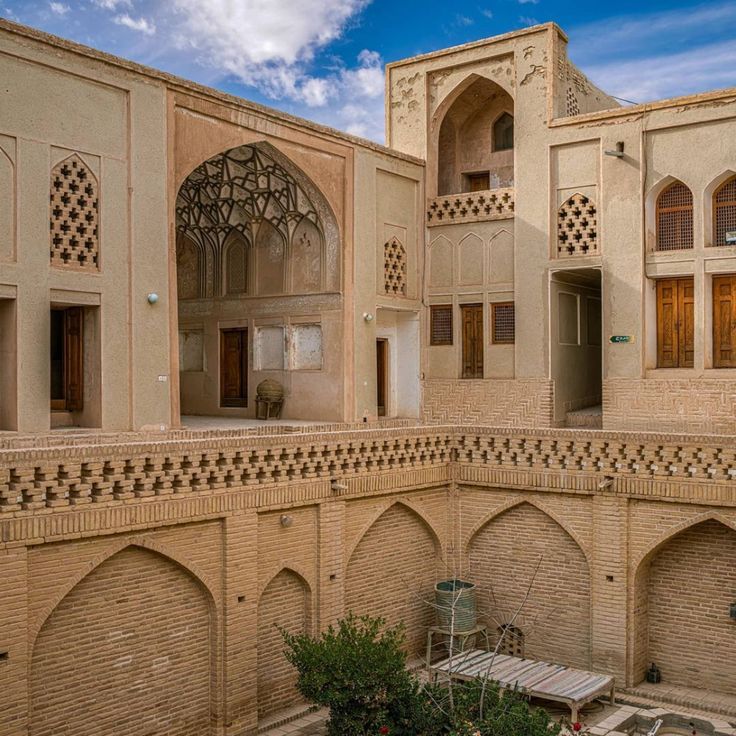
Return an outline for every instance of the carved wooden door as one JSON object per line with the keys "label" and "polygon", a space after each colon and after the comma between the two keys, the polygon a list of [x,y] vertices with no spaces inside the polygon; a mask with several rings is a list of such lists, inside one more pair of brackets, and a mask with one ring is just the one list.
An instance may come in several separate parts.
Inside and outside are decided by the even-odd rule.
{"label": "carved wooden door", "polygon": [[243,328],[221,330],[220,372],[221,394],[221,407],[247,407],[247,329]]}
{"label": "carved wooden door", "polygon": [[483,378],[483,304],[461,305],[462,325],[462,378]]}
{"label": "carved wooden door", "polygon": [[657,366],[661,368],[686,367],[694,367],[694,285],[692,277],[679,279],[662,279],[657,281]]}
{"label": "carved wooden door", "polygon": [[729,368],[736,367],[736,275],[713,277],[713,366],[717,368]]}

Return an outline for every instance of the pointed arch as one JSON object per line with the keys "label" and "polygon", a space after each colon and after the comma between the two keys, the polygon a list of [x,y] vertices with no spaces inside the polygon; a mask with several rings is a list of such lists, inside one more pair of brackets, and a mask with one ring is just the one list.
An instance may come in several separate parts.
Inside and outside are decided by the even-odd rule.
{"label": "pointed arch", "polygon": [[474,538],[487,524],[508,511],[522,505],[526,504],[536,508],[547,516],[559,526],[575,543],[580,549],[590,568],[591,562],[590,552],[577,533],[567,521],[551,510],[548,506],[533,498],[520,498],[516,497],[509,500],[490,511],[478,521],[464,537],[462,548],[467,553]]}
{"label": "pointed arch", "polygon": [[283,572],[289,572],[295,575],[302,580],[311,596],[313,587],[312,575],[302,566],[292,562],[274,564],[269,571],[264,577],[265,582],[260,585],[258,592],[258,599],[260,599],[266,589],[277,576]]}
{"label": "pointed arch", "polygon": [[706,193],[710,193],[704,211],[709,215],[710,223],[706,222],[706,233],[709,233],[711,240],[709,245],[716,246],[729,245],[726,241],[726,234],[736,232],[736,173],[729,171],[720,176],[706,188]]}
{"label": "pointed arch", "polygon": [[706,511],[684,520],[667,529],[658,536],[643,552],[639,553],[634,561],[633,569],[637,572],[642,564],[653,557],[666,543],[684,531],[703,522],[711,520],[717,521],[726,526],[736,531],[736,519],[732,519],[719,512],[713,511]]}
{"label": "pointed arch", "polygon": [[429,519],[425,511],[411,500],[405,497],[386,500],[376,508],[369,519],[362,526],[356,537],[347,549],[344,559],[344,563],[346,570],[349,565],[355,551],[365,536],[380,518],[394,506],[401,506],[417,517],[429,531],[435,544],[440,551],[441,558],[445,559],[445,546],[435,526]]}
{"label": "pointed arch", "polygon": [[655,250],[662,251],[689,249],[694,248],[693,199],[693,194],[691,189],[679,179],[673,179],[667,183],[663,183],[656,197],[655,208]]}
{"label": "pointed arch", "polygon": [[58,606],[74,588],[110,558],[129,547],[137,547],[154,552],[170,561],[185,570],[205,591],[213,611],[219,610],[219,603],[215,594],[216,586],[206,573],[195,564],[181,557],[179,553],[149,538],[136,538],[132,540],[130,538],[116,541],[91,560],[87,568],[71,577],[63,587],[57,591],[52,599],[42,610],[34,623],[30,626],[29,641],[32,646],[44,624]]}
{"label": "pointed arch", "polygon": [[492,130],[492,143],[494,151],[509,150],[514,149],[514,118],[513,113],[505,110],[497,115],[491,124]]}
{"label": "pointed arch", "polygon": [[250,243],[246,236],[237,230],[232,230],[224,242],[222,263],[224,271],[222,281],[225,295],[240,295],[249,293],[250,263]]}
{"label": "pointed arch", "polygon": [[431,241],[429,248],[429,283],[430,287],[451,286],[453,283],[454,266],[453,261],[453,244],[445,235],[439,235]]}

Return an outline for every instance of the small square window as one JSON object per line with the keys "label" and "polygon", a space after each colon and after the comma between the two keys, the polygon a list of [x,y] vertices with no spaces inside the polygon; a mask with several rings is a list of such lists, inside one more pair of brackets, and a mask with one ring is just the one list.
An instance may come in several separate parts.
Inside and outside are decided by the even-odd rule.
{"label": "small square window", "polygon": [[491,303],[492,335],[492,344],[513,344],[515,341],[515,306],[513,302]]}
{"label": "small square window", "polygon": [[443,345],[453,345],[453,320],[452,305],[434,305],[430,307],[430,345],[434,346]]}

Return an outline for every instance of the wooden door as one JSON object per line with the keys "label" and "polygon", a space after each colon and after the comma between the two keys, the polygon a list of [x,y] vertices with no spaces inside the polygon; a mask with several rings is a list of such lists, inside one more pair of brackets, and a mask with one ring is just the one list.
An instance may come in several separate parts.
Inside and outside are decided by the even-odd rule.
{"label": "wooden door", "polygon": [[247,407],[247,329],[243,328],[221,330],[220,372],[221,394],[221,407]]}
{"label": "wooden door", "polygon": [[692,277],[679,279],[662,279],[657,281],[657,366],[661,368],[694,367],[694,285]]}
{"label": "wooden door", "polygon": [[51,311],[50,330],[50,372],[51,376],[50,395],[51,409],[61,411],[79,411],[83,410],[84,374],[84,353],[83,349],[84,337],[83,333],[84,311],[82,307],[71,307],[64,309],[55,309]]}
{"label": "wooden door", "polygon": [[377,363],[376,370],[377,392],[377,416],[386,416],[387,412],[388,376],[388,341],[385,339],[377,339],[376,344],[376,351]]}
{"label": "wooden door", "polygon": [[461,305],[462,325],[462,378],[483,378],[483,304]]}
{"label": "wooden door", "polygon": [[736,366],[736,275],[713,277],[713,367],[718,368],[731,368]]}

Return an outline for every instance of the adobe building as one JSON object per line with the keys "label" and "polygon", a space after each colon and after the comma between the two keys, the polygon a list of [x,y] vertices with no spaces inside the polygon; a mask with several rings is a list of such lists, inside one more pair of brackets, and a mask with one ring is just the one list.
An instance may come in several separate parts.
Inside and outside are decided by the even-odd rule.
{"label": "adobe building", "polygon": [[[299,701],[275,625],[315,633],[352,609],[406,622],[410,651],[421,653],[434,612],[421,601],[450,570],[478,584],[482,618],[495,638],[540,564],[514,646],[528,656],[614,675],[622,698],[736,717],[736,89],[622,108],[569,63],[565,33],[550,23],[387,65],[385,147],[6,21],[0,23],[0,727],[3,736],[247,735]],[[257,422],[257,387],[267,378],[283,387],[282,422]],[[661,687],[642,682],[651,661],[662,669]]]}

